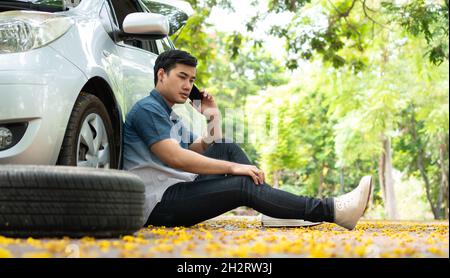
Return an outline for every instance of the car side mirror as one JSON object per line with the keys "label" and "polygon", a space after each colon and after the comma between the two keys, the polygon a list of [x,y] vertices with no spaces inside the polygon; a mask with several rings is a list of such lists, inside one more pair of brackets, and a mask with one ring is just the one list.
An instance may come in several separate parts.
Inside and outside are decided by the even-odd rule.
{"label": "car side mirror", "polygon": [[168,35],[170,30],[169,23],[167,19],[164,15],[151,13],[138,12],[134,13],[128,14],[125,18],[123,22],[123,36],[128,37],[158,37],[162,38]]}
{"label": "car side mirror", "polygon": [[141,0],[148,10],[154,13],[161,14],[167,17],[169,22],[170,30],[168,35],[171,36],[179,30],[186,25],[187,21],[194,13],[192,6],[188,2],[184,1],[176,0]]}

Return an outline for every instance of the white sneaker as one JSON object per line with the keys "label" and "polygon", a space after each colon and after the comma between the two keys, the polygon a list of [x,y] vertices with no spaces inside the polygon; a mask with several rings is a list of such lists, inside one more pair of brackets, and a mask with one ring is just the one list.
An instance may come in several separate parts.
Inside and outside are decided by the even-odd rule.
{"label": "white sneaker", "polygon": [[338,197],[334,198],[335,223],[347,229],[352,230],[356,225],[359,219],[365,212],[370,199],[370,195],[372,190],[372,176],[364,176],[361,180],[357,188],[350,192]]}

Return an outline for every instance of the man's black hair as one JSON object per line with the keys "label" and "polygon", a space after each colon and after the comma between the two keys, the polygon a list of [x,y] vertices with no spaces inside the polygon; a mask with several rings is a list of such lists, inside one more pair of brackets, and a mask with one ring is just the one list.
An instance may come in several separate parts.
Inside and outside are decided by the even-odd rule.
{"label": "man's black hair", "polygon": [[188,66],[197,67],[197,59],[187,52],[180,50],[169,50],[160,54],[157,58],[154,67],[154,82],[156,86],[158,80],[157,77],[157,71],[161,68],[165,70],[166,74],[169,74],[170,70],[174,68],[177,64],[183,64]]}

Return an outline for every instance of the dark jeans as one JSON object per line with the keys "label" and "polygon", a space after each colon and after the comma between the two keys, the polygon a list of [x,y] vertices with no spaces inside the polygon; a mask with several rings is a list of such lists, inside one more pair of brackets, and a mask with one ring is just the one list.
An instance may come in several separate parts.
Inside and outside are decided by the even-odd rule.
{"label": "dark jeans", "polygon": [[[259,212],[272,217],[288,219],[301,219],[316,222],[324,221],[329,222],[334,222],[334,207],[332,198],[321,199],[299,196],[274,188],[267,184],[255,185],[251,177],[247,176],[221,175],[199,175],[194,181],[177,183],[169,187],[164,193],[161,201],[156,205],[145,225],[164,226],[170,227],[177,226],[190,226],[220,215],[226,212],[241,206],[248,206]],[[242,149],[236,143],[215,143],[202,154],[208,157],[245,164],[252,164]]]}

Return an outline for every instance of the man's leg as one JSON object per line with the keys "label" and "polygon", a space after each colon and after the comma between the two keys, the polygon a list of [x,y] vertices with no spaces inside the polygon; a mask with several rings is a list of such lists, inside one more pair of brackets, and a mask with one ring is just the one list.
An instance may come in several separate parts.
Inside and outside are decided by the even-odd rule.
{"label": "man's leg", "polygon": [[242,149],[238,144],[226,139],[222,138],[222,142],[216,142],[209,147],[202,155],[212,158],[230,161],[243,164],[248,164],[248,165],[252,164],[248,157]]}
{"label": "man's leg", "polygon": [[227,176],[212,179],[178,183],[168,188],[148,219],[146,225],[169,226],[190,226],[220,215],[228,211],[241,206],[248,206],[266,215],[277,218],[296,219],[302,219],[315,222],[320,221],[334,222],[334,208],[333,199],[320,199],[300,196],[276,189],[266,184],[256,186],[249,176]]}

